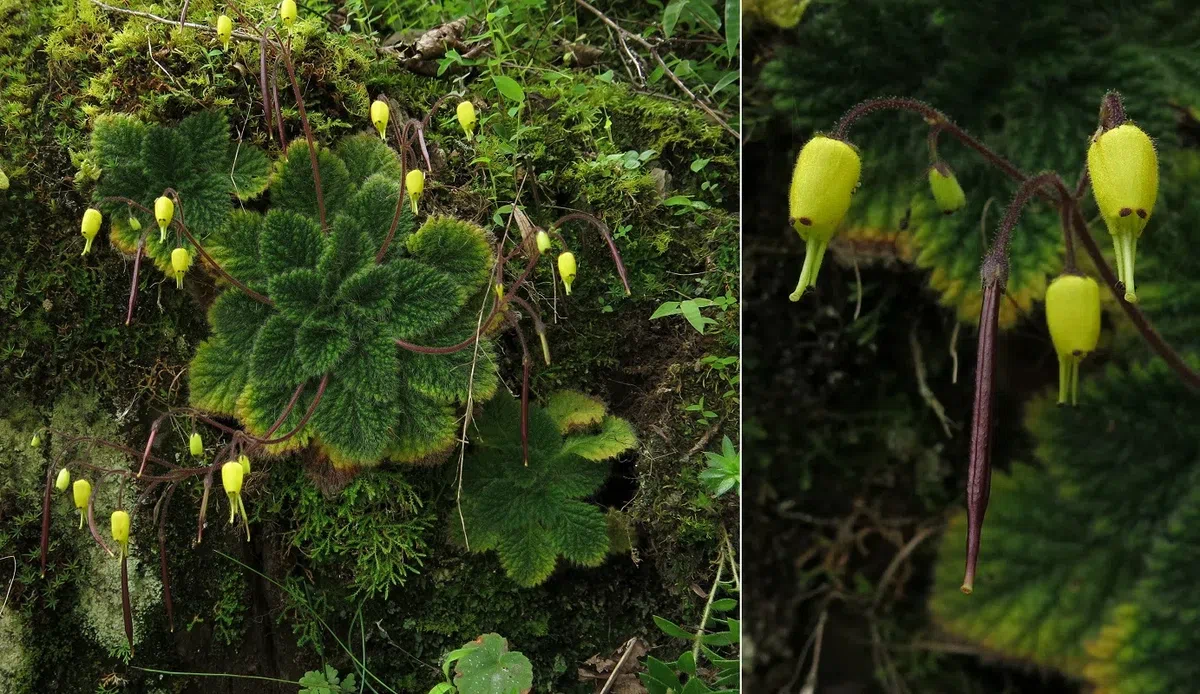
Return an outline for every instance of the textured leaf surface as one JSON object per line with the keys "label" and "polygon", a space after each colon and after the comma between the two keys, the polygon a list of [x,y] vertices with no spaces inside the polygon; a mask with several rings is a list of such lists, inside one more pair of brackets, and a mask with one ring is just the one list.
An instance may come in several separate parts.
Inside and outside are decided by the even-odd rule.
{"label": "textured leaf surface", "polygon": [[265,218],[259,241],[259,256],[263,272],[270,276],[300,268],[315,268],[325,250],[325,240],[318,225],[308,218],[296,213],[272,210]]}
{"label": "textured leaf surface", "polygon": [[565,434],[577,429],[600,423],[603,419],[607,409],[605,404],[597,399],[575,391],[560,391],[551,395],[547,404],[547,412],[556,423],[560,431]]}
{"label": "textured leaf surface", "polygon": [[189,367],[189,397],[191,405],[199,409],[226,415],[235,415],[238,401],[249,379],[249,364],[246,350],[234,348],[219,337],[201,342]]}
{"label": "textured leaf surface", "polygon": [[[319,209],[308,144],[301,137],[288,146],[286,158],[280,163],[270,186],[274,209],[286,210],[304,215],[314,221],[319,221]],[[345,163],[329,150],[318,145],[317,160],[320,176],[327,221],[331,221],[350,197],[351,191],[350,179]]]}
{"label": "textured leaf surface", "polygon": [[355,188],[362,187],[371,176],[379,175],[398,183],[401,178],[401,165],[398,155],[379,138],[370,134],[362,133],[343,138],[338,144],[336,152],[345,165],[350,185]]}
{"label": "textured leaf surface", "polygon": [[532,688],[532,667],[530,662],[522,653],[509,651],[507,641],[497,634],[492,633],[481,636],[478,645],[474,647],[463,657],[456,662],[454,683],[462,694],[520,694]]}
{"label": "textured leaf surface", "polygon": [[298,325],[279,313],[270,317],[262,327],[254,344],[251,360],[251,372],[255,381],[273,386],[296,386],[302,379],[303,365],[299,357],[297,346],[297,337]]}
{"label": "textured leaf surface", "polygon": [[408,238],[407,246],[415,258],[434,267],[449,276],[458,286],[463,299],[488,280],[492,259],[491,249],[482,229],[471,223],[446,217],[436,217],[430,219],[414,234]]}
{"label": "textured leaf surface", "polygon": [[624,419],[609,416],[605,418],[599,432],[592,434],[579,434],[568,438],[563,451],[594,461],[599,461],[613,458],[637,445],[637,439],[631,425]]}

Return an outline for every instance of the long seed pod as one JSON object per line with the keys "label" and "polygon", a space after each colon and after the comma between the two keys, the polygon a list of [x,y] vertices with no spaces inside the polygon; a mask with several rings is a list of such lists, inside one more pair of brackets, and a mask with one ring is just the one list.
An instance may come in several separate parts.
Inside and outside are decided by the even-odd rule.
{"label": "long seed pod", "polygon": [[41,578],[45,577],[47,563],[50,523],[51,487],[53,483],[52,470],[52,466],[47,469],[43,499],[42,518],[42,530],[40,544]]}
{"label": "long seed pod", "polygon": [[122,553],[120,561],[121,567],[121,579],[122,607],[125,631],[130,651],[131,658],[134,653],[134,644],[133,625],[127,565],[128,559],[127,553]]}

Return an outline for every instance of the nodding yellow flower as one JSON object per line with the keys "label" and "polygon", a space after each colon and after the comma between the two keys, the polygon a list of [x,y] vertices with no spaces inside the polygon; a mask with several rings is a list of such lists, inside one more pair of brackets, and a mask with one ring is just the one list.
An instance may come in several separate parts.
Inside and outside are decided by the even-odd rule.
{"label": "nodding yellow flower", "polygon": [[390,110],[386,102],[379,100],[375,100],[370,107],[370,118],[381,138],[386,141],[386,129],[389,122]]}
{"label": "nodding yellow flower", "polygon": [[1131,303],[1136,302],[1134,271],[1137,242],[1153,212],[1158,190],[1158,163],[1153,143],[1146,133],[1131,123],[1126,123],[1094,136],[1088,151],[1088,170],[1096,203],[1113,239],[1118,277],[1126,289],[1125,300]]}
{"label": "nodding yellow flower", "polygon": [[193,432],[189,438],[189,449],[192,456],[197,457],[203,455],[204,449],[202,438],[198,432]]}
{"label": "nodding yellow flower", "polygon": [[806,254],[800,278],[795,291],[788,298],[797,302],[807,288],[814,285],[828,244],[848,210],[852,195],[858,185],[861,168],[860,157],[855,148],[846,142],[818,135],[805,144],[797,158],[789,193],[789,210],[790,222],[806,244]]}
{"label": "nodding yellow flower", "polygon": [[950,215],[966,206],[965,194],[950,167],[942,162],[938,162],[929,169],[928,177],[933,196],[938,207],[945,215]]}
{"label": "nodding yellow flower", "polygon": [[413,169],[406,174],[405,187],[411,202],[413,215],[417,214],[418,208],[418,201],[423,192],[425,181],[425,173],[419,169]]}
{"label": "nodding yellow flower", "polygon": [[36,448],[40,447],[41,443],[41,439],[39,434],[35,433],[31,439],[30,445],[32,448]]}
{"label": "nodding yellow flower", "polygon": [[85,247],[81,255],[85,255],[90,252],[93,241],[100,229],[103,217],[100,211],[94,208],[90,208],[84,212],[81,228],[81,233],[85,240]]}
{"label": "nodding yellow flower", "polygon": [[472,140],[477,120],[476,110],[470,101],[463,101],[458,104],[456,111],[457,119],[465,134],[468,140]]}
{"label": "nodding yellow flower", "polygon": [[161,196],[155,200],[155,216],[160,229],[160,243],[165,243],[167,236],[167,228],[173,220],[174,208],[173,200],[166,196]]}
{"label": "nodding yellow flower", "polygon": [[243,475],[248,476],[251,471],[251,464],[250,460],[247,455],[241,454],[238,459],[238,462],[241,466],[243,470]]}
{"label": "nodding yellow flower", "polygon": [[1100,292],[1097,282],[1092,278],[1080,275],[1064,274],[1052,281],[1046,292],[1046,318],[1051,337],[1059,359],[1059,404],[1077,404],[1079,364],[1086,355],[1095,349],[1099,339],[1101,316]]}
{"label": "nodding yellow flower", "polygon": [[574,255],[570,252],[564,252],[558,256],[557,262],[559,273],[565,286],[566,294],[570,296],[572,284],[576,277],[577,273],[577,265]]}
{"label": "nodding yellow flower", "polygon": [[3,170],[0,170],[0,190],[8,190],[10,185],[8,177]]}
{"label": "nodding yellow flower", "polygon": [[536,245],[539,252],[544,253],[548,252],[551,248],[551,239],[548,233],[542,230],[539,230],[536,235]]}
{"label": "nodding yellow flower", "polygon": [[135,215],[131,214],[129,218],[128,222],[130,229],[136,232],[141,230],[142,226],[139,219]]}
{"label": "nodding yellow flower", "polygon": [[80,521],[79,528],[83,528],[86,511],[92,491],[91,483],[85,479],[80,479],[75,481],[72,487],[73,500],[75,506],[80,513]]}
{"label": "nodding yellow flower", "polygon": [[233,524],[236,515],[240,514],[246,526],[247,540],[250,538],[248,520],[241,494],[242,484],[245,473],[242,463],[235,461],[231,461],[224,464],[221,469],[221,475],[222,485],[230,501],[230,519],[228,523]]}
{"label": "nodding yellow flower", "polygon": [[217,34],[218,39],[223,43],[223,50],[228,51],[229,44],[231,39],[233,24],[231,18],[223,14],[218,17],[216,24]]}
{"label": "nodding yellow flower", "polygon": [[71,477],[69,470],[66,468],[61,468],[57,475],[55,486],[58,491],[66,491],[70,485]]}
{"label": "nodding yellow flower", "polygon": [[282,0],[280,7],[280,17],[285,26],[290,28],[294,23],[297,17],[297,6],[294,0]]}
{"label": "nodding yellow flower", "polygon": [[183,289],[183,278],[185,274],[190,267],[192,261],[190,253],[185,249],[181,247],[174,249],[171,254],[171,263],[174,275],[177,281],[177,289]]}
{"label": "nodding yellow flower", "polygon": [[112,537],[116,541],[120,548],[120,557],[128,556],[128,544],[131,520],[129,514],[123,510],[117,510],[112,513],[110,522]]}

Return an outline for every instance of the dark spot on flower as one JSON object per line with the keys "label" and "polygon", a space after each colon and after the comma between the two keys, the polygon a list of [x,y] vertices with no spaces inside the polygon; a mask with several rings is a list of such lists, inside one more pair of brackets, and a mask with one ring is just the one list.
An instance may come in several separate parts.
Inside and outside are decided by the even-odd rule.
{"label": "dark spot on flower", "polygon": [[1137,211],[1137,215],[1142,219],[1146,219],[1148,215],[1146,210],[1142,209],[1138,209]]}
{"label": "dark spot on flower", "polygon": [[798,220],[801,225],[807,226],[812,226],[812,220],[806,217],[802,217]]}
{"label": "dark spot on flower", "polygon": [[1119,217],[1127,217],[1133,213],[1133,209],[1125,207],[1127,208],[1122,208],[1119,212]]}

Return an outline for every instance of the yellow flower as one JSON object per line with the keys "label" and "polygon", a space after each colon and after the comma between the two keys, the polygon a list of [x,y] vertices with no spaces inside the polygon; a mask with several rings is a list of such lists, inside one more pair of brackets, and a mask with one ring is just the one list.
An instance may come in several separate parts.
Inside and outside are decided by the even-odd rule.
{"label": "yellow flower", "polygon": [[231,18],[223,14],[218,17],[216,24],[217,34],[218,39],[223,43],[223,49],[227,52],[231,38],[233,25]]}
{"label": "yellow flower", "polygon": [[413,169],[407,173],[405,181],[405,187],[411,202],[413,215],[417,214],[418,208],[417,203],[423,192],[425,181],[425,174],[419,169]]}
{"label": "yellow flower", "polygon": [[59,491],[66,491],[70,484],[71,477],[68,468],[62,468],[58,473],[55,484],[56,489]]}
{"label": "yellow flower", "polygon": [[85,479],[80,479],[75,481],[72,487],[73,500],[75,506],[80,513],[80,523],[79,527],[82,529],[90,497],[92,492],[92,488],[89,481]]}
{"label": "yellow flower", "polygon": [[128,223],[131,230],[136,231],[141,231],[141,224],[137,217],[132,214],[129,217]]}
{"label": "yellow flower", "polygon": [[128,544],[131,520],[129,514],[123,510],[117,510],[112,513],[111,518],[111,533],[113,538],[120,547],[120,558],[128,555]]}
{"label": "yellow flower", "polygon": [[189,449],[192,456],[198,457],[203,455],[204,449],[202,438],[198,432],[193,432],[189,438]]}
{"label": "yellow flower", "polygon": [[389,120],[390,110],[387,104],[381,100],[375,100],[370,107],[370,117],[381,138],[386,140],[386,130]]}
{"label": "yellow flower", "polygon": [[174,249],[171,254],[171,263],[174,275],[177,281],[177,289],[183,289],[183,278],[185,274],[190,267],[192,261],[189,252],[185,249],[181,247]]}
{"label": "yellow flower", "polygon": [[540,253],[545,253],[549,251],[551,247],[551,238],[547,232],[539,230],[536,235],[536,244],[537,248]]}
{"label": "yellow flower", "polygon": [[155,200],[155,216],[160,229],[160,243],[165,243],[167,236],[167,228],[173,219],[174,207],[173,201],[168,196],[161,196]]}
{"label": "yellow flower", "polygon": [[40,447],[41,443],[41,439],[39,434],[35,433],[31,439],[30,445],[32,448],[36,448]]}
{"label": "yellow flower", "polygon": [[463,101],[458,104],[456,111],[457,119],[464,131],[468,140],[473,139],[473,135],[477,121],[476,111],[473,105],[470,101]]}
{"label": "yellow flower", "polygon": [[1046,292],[1046,318],[1051,337],[1059,359],[1059,404],[1077,404],[1079,364],[1084,357],[1096,348],[1100,331],[1101,309],[1099,287],[1095,280],[1087,276],[1065,274],[1052,281]]}
{"label": "yellow flower", "polygon": [[9,189],[9,179],[3,170],[0,170],[0,191]]}
{"label": "yellow flower", "polygon": [[241,496],[241,491],[245,470],[242,464],[236,461],[231,461],[224,464],[221,469],[221,475],[222,485],[229,499],[230,505],[230,518],[229,523],[233,524],[236,515],[240,514],[246,527],[247,541],[250,537],[248,519]]}
{"label": "yellow flower", "polygon": [[81,232],[85,240],[85,246],[82,255],[89,253],[94,239],[98,233],[101,226],[103,217],[100,211],[90,207],[84,214],[82,219]]}
{"label": "yellow flower", "polygon": [[1113,239],[1118,277],[1126,289],[1125,301],[1136,302],[1134,271],[1137,242],[1153,212],[1158,190],[1158,165],[1154,146],[1148,135],[1132,123],[1126,123],[1094,136],[1088,151],[1088,169],[1096,203]]}
{"label": "yellow flower", "polygon": [[577,265],[574,255],[570,252],[564,252],[558,256],[557,262],[560,275],[565,286],[566,294],[570,296],[572,284],[576,277],[577,273]]}
{"label": "yellow flower", "polygon": [[966,206],[965,193],[950,168],[943,163],[939,163],[929,169],[928,177],[933,196],[938,207],[945,215],[949,215]]}
{"label": "yellow flower", "polygon": [[294,23],[297,17],[297,6],[294,0],[282,0],[280,7],[280,17],[285,26],[290,28]]}
{"label": "yellow flower", "polygon": [[251,464],[250,460],[247,455],[239,455],[238,462],[241,466],[243,470],[243,475],[248,476],[251,471]]}
{"label": "yellow flower", "polygon": [[789,298],[797,302],[805,290],[815,284],[822,260],[828,244],[849,208],[852,195],[858,184],[861,170],[861,162],[856,149],[846,142],[819,135],[809,141],[802,149],[797,159],[789,194],[789,214],[791,223],[806,244],[806,256],[798,285]]}

